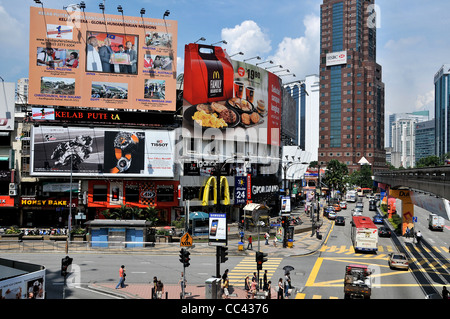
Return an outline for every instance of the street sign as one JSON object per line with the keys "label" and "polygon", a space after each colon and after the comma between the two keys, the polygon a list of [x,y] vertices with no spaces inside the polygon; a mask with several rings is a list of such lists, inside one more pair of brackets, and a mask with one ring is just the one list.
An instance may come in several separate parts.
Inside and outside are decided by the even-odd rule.
{"label": "street sign", "polygon": [[418,219],[417,220],[417,216],[413,216],[412,221],[415,223],[417,223]]}
{"label": "street sign", "polygon": [[180,242],[180,246],[183,247],[191,247],[193,243],[193,239],[191,235],[188,233],[186,233],[181,237]]}

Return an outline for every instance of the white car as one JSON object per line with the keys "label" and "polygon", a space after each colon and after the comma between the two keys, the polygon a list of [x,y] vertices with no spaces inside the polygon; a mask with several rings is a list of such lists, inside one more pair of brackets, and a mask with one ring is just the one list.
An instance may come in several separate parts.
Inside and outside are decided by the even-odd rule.
{"label": "white car", "polygon": [[336,219],[336,215],[337,215],[335,211],[330,211],[328,214],[328,219],[332,220]]}
{"label": "white car", "polygon": [[357,208],[356,208],[352,210],[352,216],[362,216],[362,210]]}

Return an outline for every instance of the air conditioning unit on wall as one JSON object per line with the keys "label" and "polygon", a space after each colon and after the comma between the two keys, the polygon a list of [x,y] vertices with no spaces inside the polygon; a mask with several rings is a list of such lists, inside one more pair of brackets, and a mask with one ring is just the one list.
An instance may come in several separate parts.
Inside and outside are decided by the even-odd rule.
{"label": "air conditioning unit on wall", "polygon": [[17,188],[17,184],[15,183],[9,183],[9,190],[16,190]]}
{"label": "air conditioning unit on wall", "polygon": [[17,190],[15,189],[10,189],[9,192],[9,196],[17,196]]}

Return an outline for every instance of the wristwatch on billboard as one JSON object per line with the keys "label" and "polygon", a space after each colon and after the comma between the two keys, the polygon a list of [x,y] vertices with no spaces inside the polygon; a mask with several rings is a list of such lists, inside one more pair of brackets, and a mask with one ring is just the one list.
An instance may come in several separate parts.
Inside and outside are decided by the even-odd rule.
{"label": "wristwatch on billboard", "polygon": [[134,133],[124,132],[119,132],[116,136],[114,140],[114,153],[117,160],[116,166],[111,169],[111,173],[121,173],[126,171],[131,167],[132,154],[136,151],[139,140],[138,136]]}

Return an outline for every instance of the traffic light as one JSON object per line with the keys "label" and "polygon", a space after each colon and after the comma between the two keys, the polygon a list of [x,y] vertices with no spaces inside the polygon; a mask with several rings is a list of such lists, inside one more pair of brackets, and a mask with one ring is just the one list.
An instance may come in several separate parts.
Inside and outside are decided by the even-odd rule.
{"label": "traffic light", "polygon": [[266,257],[269,255],[267,253],[259,252],[260,251],[256,252],[256,256],[257,270],[262,270],[262,264],[268,260]]}
{"label": "traffic light", "polygon": [[220,249],[220,263],[225,263],[228,259],[227,254],[228,256],[228,247],[219,247]]}
{"label": "traffic light", "polygon": [[71,258],[68,256],[67,256],[63,258],[61,262],[61,276],[67,276],[68,272],[68,267],[72,264],[73,258]]}
{"label": "traffic light", "polygon": [[180,257],[179,261],[182,263],[184,263],[185,255],[186,250],[183,248],[180,250],[180,254],[179,257]]}
{"label": "traffic light", "polygon": [[189,260],[190,262],[190,256],[189,258],[190,253],[189,251],[185,250],[184,255],[184,259],[183,263],[184,267],[189,267],[190,265]]}

